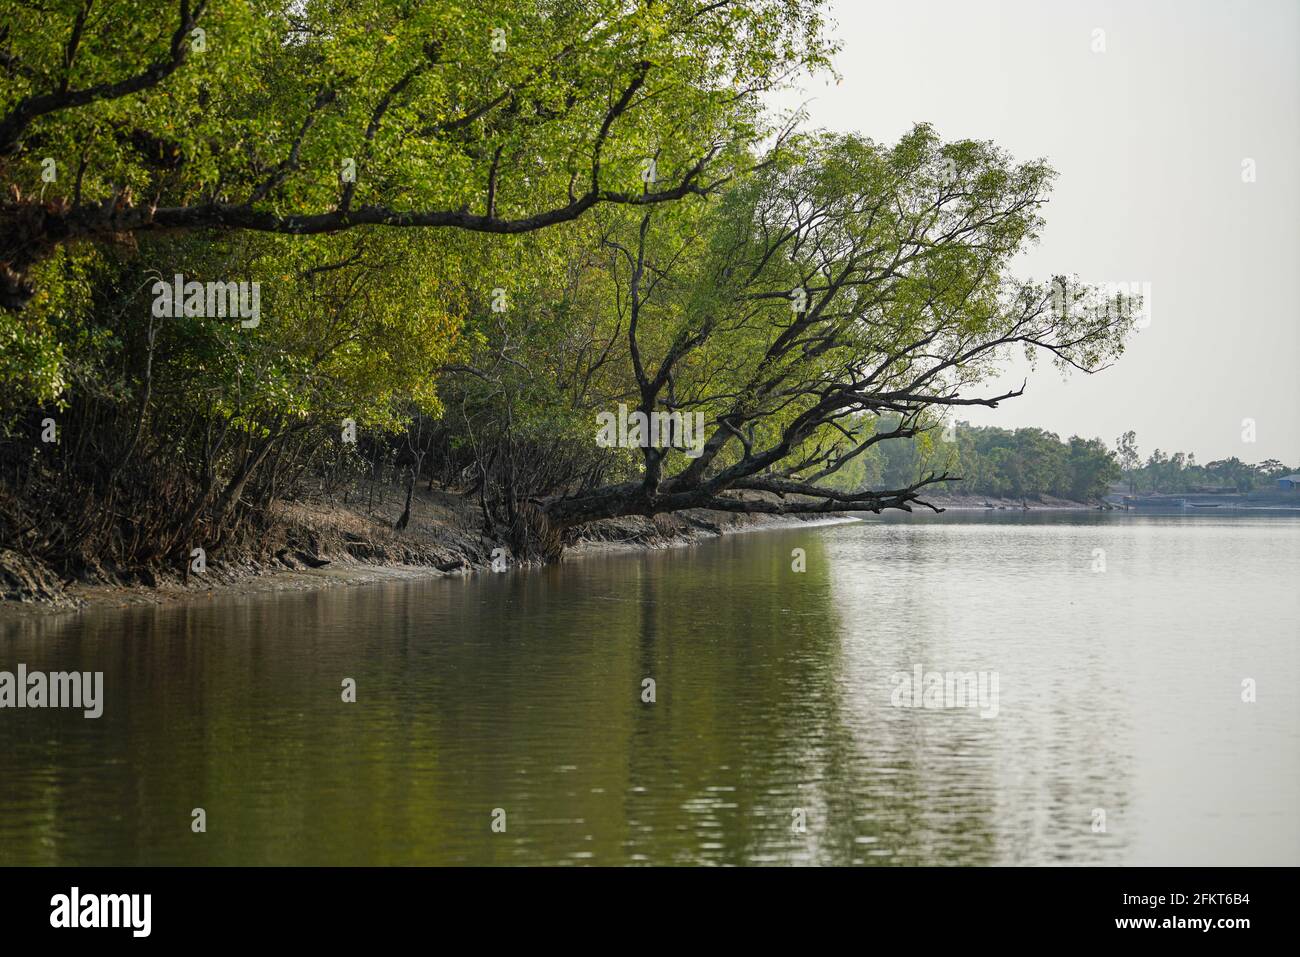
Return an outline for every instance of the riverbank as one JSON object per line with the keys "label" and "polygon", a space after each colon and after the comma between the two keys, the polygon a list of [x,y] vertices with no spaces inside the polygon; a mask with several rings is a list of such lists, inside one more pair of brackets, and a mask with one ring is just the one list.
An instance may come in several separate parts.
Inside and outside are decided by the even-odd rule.
{"label": "riverbank", "polygon": [[[79,580],[64,580],[52,569],[13,550],[0,548],[0,616],[66,612],[94,606],[167,603],[230,594],[244,595],[365,584],[381,581],[469,574],[493,568],[493,552],[506,569],[521,567],[496,543],[483,535],[475,499],[437,489],[415,489],[409,525],[400,531],[392,527],[404,504],[404,490],[394,486],[352,491],[344,496],[275,504],[261,553],[206,554],[204,571],[191,574],[156,569],[128,570],[99,566]],[[695,509],[653,518],[629,517],[596,522],[579,529],[577,540],[565,550],[565,561],[608,550],[637,550],[675,547],[722,535],[792,525],[855,521],[851,515],[795,516],[726,513]],[[1033,502],[976,495],[929,496],[935,507],[960,511],[982,509],[1051,511],[1095,509],[1095,505],[1048,497]]]}
{"label": "riverbank", "polygon": [[[394,530],[392,517],[401,514],[404,491],[386,488],[358,498],[355,492],[341,500],[293,502],[275,505],[274,539],[265,556],[207,557],[204,572],[187,575],[149,570],[128,572],[102,567],[85,580],[62,581],[53,570],[12,550],[0,549],[0,617],[67,613],[86,608],[207,600],[220,595],[249,595],[369,584],[377,582],[472,574],[493,569],[494,551],[498,570],[516,570],[530,563],[517,563],[494,542],[481,534],[474,500],[439,490],[416,489],[408,527]],[[575,561],[609,550],[637,550],[678,547],[722,535],[795,525],[816,525],[855,521],[849,516],[787,516],[688,510],[670,516],[614,518],[584,526],[562,560]]]}

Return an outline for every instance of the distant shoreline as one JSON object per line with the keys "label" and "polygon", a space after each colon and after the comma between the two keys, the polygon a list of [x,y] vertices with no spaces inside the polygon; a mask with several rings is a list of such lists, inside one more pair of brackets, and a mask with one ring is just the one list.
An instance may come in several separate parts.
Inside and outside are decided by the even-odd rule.
{"label": "distant shoreline", "polygon": [[943,496],[927,496],[926,500],[940,508],[955,510],[1060,511],[1098,511],[1099,504],[1044,495],[1037,500],[1015,498],[986,496],[977,494],[960,494]]}

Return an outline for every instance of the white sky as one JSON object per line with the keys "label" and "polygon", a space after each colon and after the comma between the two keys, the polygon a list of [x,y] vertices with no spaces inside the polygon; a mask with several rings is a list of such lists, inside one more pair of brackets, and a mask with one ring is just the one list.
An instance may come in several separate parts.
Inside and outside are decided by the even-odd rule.
{"label": "white sky", "polygon": [[[1295,0],[941,0],[838,0],[834,14],[843,48],[835,63],[843,82],[815,80],[775,103],[785,107],[809,98],[810,126],[857,131],[881,141],[894,141],[915,122],[930,121],[944,138],[991,139],[1021,160],[1045,156],[1059,173],[1040,244],[1024,257],[1020,274],[1042,280],[1055,273],[1077,273],[1083,281],[1151,283],[1151,325],[1138,332],[1115,367],[1096,375],[1074,374],[1065,380],[1048,364],[1040,364],[1022,398],[962,416],[977,425],[1042,426],[1062,435],[1099,436],[1111,445],[1124,430],[1135,429],[1143,458],[1155,448],[1194,452],[1200,462],[1233,455],[1254,462],[1273,457],[1300,466],[1300,392],[1295,371],[1300,354],[1300,188],[1300,3]],[[1018,363],[998,385],[1018,385],[1028,371]],[[1245,157],[1256,162],[1256,182],[1241,181]],[[1242,441],[1246,418],[1255,421],[1256,442]],[[1092,52],[1096,28],[1104,30],[1105,52]]]}

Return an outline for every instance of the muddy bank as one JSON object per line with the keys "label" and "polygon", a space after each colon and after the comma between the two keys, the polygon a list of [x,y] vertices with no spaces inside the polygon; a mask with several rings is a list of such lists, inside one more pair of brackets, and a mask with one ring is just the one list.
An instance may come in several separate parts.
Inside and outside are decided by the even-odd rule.
{"label": "muddy bank", "polygon": [[[40,561],[0,545],[0,615],[70,611],[84,606],[171,602],[230,593],[247,594],[341,586],[407,578],[468,574],[492,568],[494,552],[502,544],[484,537],[474,500],[439,490],[417,489],[408,526],[400,532],[392,527],[403,506],[403,492],[390,488],[329,500],[277,503],[261,554],[207,554],[201,574],[185,569],[119,569],[100,565],[80,579],[66,580]],[[851,515],[785,516],[688,510],[672,515],[610,519],[582,527],[563,560],[579,560],[595,551],[674,547],[717,536],[774,527],[855,520]],[[929,500],[942,509],[1057,510],[1094,509],[1096,505],[1052,498],[1026,502],[975,495],[932,496]],[[497,553],[513,568],[520,565],[505,553]]]}
{"label": "muddy bank", "polygon": [[[491,569],[495,552],[502,545],[482,535],[473,501],[441,491],[417,490],[408,527],[398,532],[392,522],[401,511],[402,495],[391,491],[334,501],[309,501],[276,505],[273,535],[264,555],[206,556],[204,571],[122,570],[101,566],[83,580],[63,580],[49,567],[14,550],[0,548],[0,617],[73,611],[83,607],[158,603],[209,598],[221,594],[254,594],[367,584],[373,582],[468,574]],[[750,515],[689,510],[670,516],[620,518],[597,522],[579,529],[577,541],[566,550],[563,561],[574,561],[604,550],[676,547],[720,535],[791,525],[854,521],[851,517]],[[512,568],[522,567],[506,554],[496,552]]]}

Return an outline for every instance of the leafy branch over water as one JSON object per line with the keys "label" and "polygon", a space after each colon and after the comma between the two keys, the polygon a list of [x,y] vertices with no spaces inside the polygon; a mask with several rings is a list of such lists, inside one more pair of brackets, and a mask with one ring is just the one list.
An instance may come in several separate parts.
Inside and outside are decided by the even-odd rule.
{"label": "leafy branch over water", "polygon": [[[989,142],[947,142],[921,124],[895,144],[810,132],[763,114],[757,94],[828,61],[819,2],[426,4],[378,0],[358,5],[122,0],[68,3],[56,15],[24,0],[1,0],[0,69],[8,79],[0,98],[0,274],[0,364],[7,420],[0,442],[0,531],[11,546],[72,576],[103,567],[183,568],[191,548],[238,556],[274,546],[276,504],[398,482],[407,490],[398,527],[407,527],[416,481],[439,484],[476,502],[485,535],[524,556],[554,558],[591,521],[695,509],[787,513],[911,508],[958,472],[848,477],[898,442],[920,442],[952,410],[1016,399],[1024,389],[989,395],[980,386],[1013,349],[1089,373],[1120,355],[1131,318],[1064,275],[1041,283],[1011,275],[1011,260],[1038,236],[1053,174],[1044,161],[1017,162]],[[596,418],[624,404],[644,415],[688,416],[704,429],[693,455],[670,443],[607,448],[596,443]],[[260,318],[250,326],[213,311],[213,289],[257,283]],[[183,309],[158,311],[155,290],[177,277]]]}

